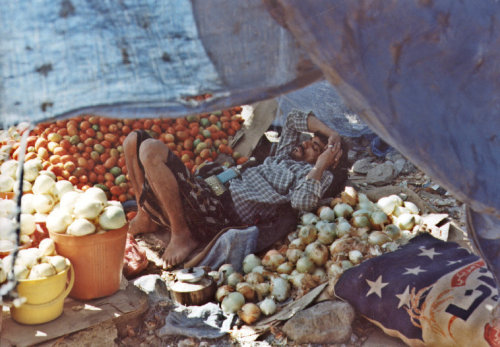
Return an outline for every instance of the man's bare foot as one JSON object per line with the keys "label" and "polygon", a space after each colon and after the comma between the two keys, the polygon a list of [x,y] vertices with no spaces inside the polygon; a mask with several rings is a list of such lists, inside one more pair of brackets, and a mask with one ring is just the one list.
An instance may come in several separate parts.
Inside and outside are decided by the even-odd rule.
{"label": "man's bare foot", "polygon": [[170,241],[162,256],[164,263],[165,268],[169,269],[179,264],[187,258],[191,253],[199,244],[197,240],[193,239],[190,232],[186,233],[176,233],[172,232]]}
{"label": "man's bare foot", "polygon": [[136,235],[144,233],[148,233],[155,232],[159,230],[159,226],[151,220],[148,214],[141,209],[139,209],[135,217],[130,221],[129,226],[129,233],[135,236]]}

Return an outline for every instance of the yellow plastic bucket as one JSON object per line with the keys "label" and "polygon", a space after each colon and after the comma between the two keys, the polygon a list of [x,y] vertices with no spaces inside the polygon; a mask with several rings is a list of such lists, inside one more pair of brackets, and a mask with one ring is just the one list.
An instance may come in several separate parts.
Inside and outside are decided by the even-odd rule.
{"label": "yellow plastic bucket", "polygon": [[[74,270],[72,265],[65,270],[54,276],[41,279],[31,280],[19,280],[17,291],[21,297],[25,297],[27,301],[19,307],[11,307],[11,315],[14,320],[19,323],[30,325],[45,323],[53,320],[57,318],[62,314],[64,306],[64,300],[69,294],[73,286],[75,278]],[[68,281],[68,273],[70,273],[69,283]]]}

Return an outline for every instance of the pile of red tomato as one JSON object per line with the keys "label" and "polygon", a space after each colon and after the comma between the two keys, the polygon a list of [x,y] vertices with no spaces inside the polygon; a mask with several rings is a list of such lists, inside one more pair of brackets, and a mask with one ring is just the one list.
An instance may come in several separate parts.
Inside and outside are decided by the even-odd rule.
{"label": "pile of red tomato", "polygon": [[[99,186],[107,192],[109,198],[123,202],[134,198],[134,192],[129,185],[122,144],[127,135],[135,129],[145,129],[153,137],[161,140],[177,155],[193,173],[203,161],[212,161],[221,153],[231,155],[238,164],[245,162],[248,158],[242,157],[231,148],[228,141],[229,137],[234,136],[241,127],[243,120],[240,115],[241,107],[234,107],[228,110],[173,119],[172,118],[114,119],[101,117],[94,115],[82,115],[69,119],[36,125],[29,135],[25,160],[38,157],[42,160],[44,169],[52,171],[59,180],[68,180],[79,189],[85,190],[92,186]],[[18,141],[11,148],[11,158],[18,159],[20,146]]]}

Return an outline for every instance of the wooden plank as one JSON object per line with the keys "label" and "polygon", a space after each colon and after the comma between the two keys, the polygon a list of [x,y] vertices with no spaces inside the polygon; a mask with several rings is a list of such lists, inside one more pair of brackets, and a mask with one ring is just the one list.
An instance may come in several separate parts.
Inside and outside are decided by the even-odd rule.
{"label": "wooden plank", "polygon": [[0,338],[0,346],[27,346],[38,344],[70,334],[108,321],[119,322],[122,317],[134,312],[144,313],[148,307],[148,296],[130,283],[125,290],[120,290],[115,294],[111,296],[94,300],[80,301],[69,298],[65,300],[64,309],[62,315],[55,320],[44,324],[30,326],[17,323],[8,316],[3,317],[2,335]]}

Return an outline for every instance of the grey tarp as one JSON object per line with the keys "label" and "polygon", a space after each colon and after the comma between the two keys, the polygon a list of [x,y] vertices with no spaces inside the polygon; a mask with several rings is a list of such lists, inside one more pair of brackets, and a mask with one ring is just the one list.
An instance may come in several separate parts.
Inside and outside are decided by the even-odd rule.
{"label": "grey tarp", "polygon": [[[477,239],[486,238],[491,246],[484,255],[489,262],[500,261],[497,244],[500,222],[500,185],[496,181],[500,164],[500,3],[495,0],[471,1],[441,0],[336,0],[250,0],[246,1],[216,0],[136,1],[61,0],[15,1],[0,0],[0,117],[4,123],[26,119],[37,121],[84,111],[122,117],[159,115],[174,116],[222,108],[237,104],[269,98],[299,88],[324,77],[334,86],[349,107],[356,113],[380,136],[471,208],[478,217]],[[190,102],[185,98],[204,93],[213,93],[213,98],[203,103]],[[500,276],[500,264],[495,263],[493,273]]]}

